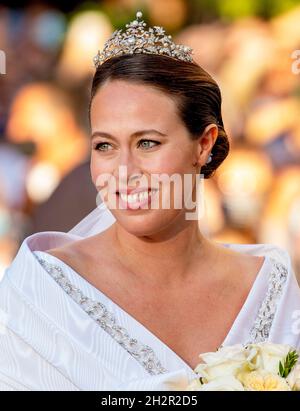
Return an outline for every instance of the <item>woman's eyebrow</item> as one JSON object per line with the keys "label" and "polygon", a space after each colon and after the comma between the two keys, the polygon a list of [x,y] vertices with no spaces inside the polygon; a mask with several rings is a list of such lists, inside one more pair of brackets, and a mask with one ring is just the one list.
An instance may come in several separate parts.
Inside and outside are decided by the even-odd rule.
{"label": "woman's eyebrow", "polygon": [[[154,129],[150,129],[146,130],[142,130],[134,132],[130,137],[133,138],[139,137],[146,134],[155,134],[162,137],[167,136],[167,135]],[[100,131],[96,131],[92,134],[91,139],[92,139],[96,137],[100,137],[109,138],[116,140],[118,139],[112,135],[111,135],[108,133]]]}

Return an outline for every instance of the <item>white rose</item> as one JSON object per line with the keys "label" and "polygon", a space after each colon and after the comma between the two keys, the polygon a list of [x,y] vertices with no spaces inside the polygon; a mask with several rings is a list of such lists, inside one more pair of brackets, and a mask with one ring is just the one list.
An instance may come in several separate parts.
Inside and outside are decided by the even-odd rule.
{"label": "white rose", "polygon": [[196,387],[194,387],[195,392],[196,391],[244,391],[243,385],[234,377],[233,376],[227,375],[228,376],[218,377],[214,379],[214,380]]}
{"label": "white rose", "polygon": [[261,370],[268,371],[266,372],[277,374],[279,370],[279,363],[283,362],[289,351],[293,350],[292,346],[281,344],[275,344],[267,342],[262,342],[264,343],[252,344],[248,348],[253,348],[257,350],[257,356],[252,359],[253,363],[255,363],[256,367]]}
{"label": "white rose", "polygon": [[243,383],[246,391],[290,391],[291,389],[285,378],[280,377],[279,375],[267,372],[267,371],[262,370],[260,371],[253,371],[249,373],[245,373],[238,376],[239,380]]}
{"label": "white rose", "polygon": [[290,386],[292,390],[299,391],[300,391],[300,363],[297,363],[293,368],[291,372],[289,373],[287,377],[287,381]]}
{"label": "white rose", "polygon": [[244,349],[243,345],[239,344],[229,347],[224,347],[220,349],[216,352],[210,352],[202,354],[199,357],[204,360],[205,363],[201,363],[195,368],[195,372],[204,378],[204,382],[209,382],[219,377],[235,376],[237,372],[245,368],[248,359],[249,353]]}
{"label": "white rose", "polygon": [[215,352],[209,352],[201,354],[198,356],[207,364],[213,364],[220,361],[221,360],[228,359],[232,359],[242,361],[246,360],[245,359],[245,350],[243,345],[241,344],[235,344],[237,345],[230,346],[226,346],[221,348]]}

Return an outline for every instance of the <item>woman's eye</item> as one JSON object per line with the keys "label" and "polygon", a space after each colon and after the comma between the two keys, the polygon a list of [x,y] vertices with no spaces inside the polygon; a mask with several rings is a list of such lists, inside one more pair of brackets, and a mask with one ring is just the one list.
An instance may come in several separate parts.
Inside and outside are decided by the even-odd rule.
{"label": "woman's eye", "polygon": [[96,150],[103,151],[108,151],[104,148],[102,147],[104,146],[110,145],[111,144],[107,143],[102,142],[104,143],[99,143],[95,145],[94,149]]}
{"label": "woman's eye", "polygon": [[[160,144],[159,142],[152,140],[147,140],[143,139],[145,140],[141,140],[138,142],[138,146],[140,146],[144,149],[152,148],[153,147]],[[106,142],[103,142],[95,144],[94,149],[100,151],[109,151],[108,146],[111,146],[111,144]],[[152,144],[154,145],[151,145]]]}
{"label": "woman's eye", "polygon": [[[139,142],[139,146],[142,146],[144,148],[151,148],[155,146],[155,145],[159,145],[160,143],[156,141],[152,140],[140,140]],[[146,145],[143,143],[154,143],[154,145],[150,146],[147,144]]]}

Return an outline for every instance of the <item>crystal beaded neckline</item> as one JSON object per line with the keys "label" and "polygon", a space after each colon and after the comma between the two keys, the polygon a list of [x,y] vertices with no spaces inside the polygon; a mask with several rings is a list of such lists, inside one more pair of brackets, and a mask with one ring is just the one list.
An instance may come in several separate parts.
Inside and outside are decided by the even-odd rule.
{"label": "crystal beaded neckline", "polygon": [[[75,286],[71,283],[59,265],[48,261],[33,252],[40,263],[51,276],[62,288],[90,317],[134,358],[141,364],[150,375],[155,375],[169,372],[162,365],[151,347],[140,342],[136,339],[131,337],[126,329],[117,324],[116,320],[113,314],[107,310],[104,304],[87,297]],[[268,288],[265,296],[260,305],[254,322],[249,332],[249,339],[246,344],[260,342],[268,340],[275,313],[287,279],[288,274],[288,270],[282,263],[269,256],[271,262],[270,271],[268,274]],[[260,269],[256,282],[262,271]]]}
{"label": "crystal beaded neckline", "polygon": [[40,263],[44,268],[59,285],[91,318],[135,359],[141,364],[150,375],[155,375],[167,372],[167,370],[162,365],[151,347],[140,342],[136,339],[131,337],[125,328],[117,324],[115,316],[110,312],[108,310],[105,305],[84,295],[81,290],[71,283],[59,265],[47,261],[36,254],[35,255]]}

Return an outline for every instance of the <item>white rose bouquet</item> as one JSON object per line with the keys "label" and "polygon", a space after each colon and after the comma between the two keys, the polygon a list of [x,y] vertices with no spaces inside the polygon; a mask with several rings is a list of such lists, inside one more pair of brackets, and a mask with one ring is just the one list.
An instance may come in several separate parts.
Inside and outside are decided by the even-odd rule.
{"label": "white rose bouquet", "polygon": [[251,344],[244,346],[239,344],[234,346],[222,347],[218,351],[206,353],[199,356],[203,362],[198,365],[194,370],[200,377],[193,380],[186,388],[187,391],[300,391],[300,372],[299,353],[289,345],[274,344],[266,342],[265,343]]}

